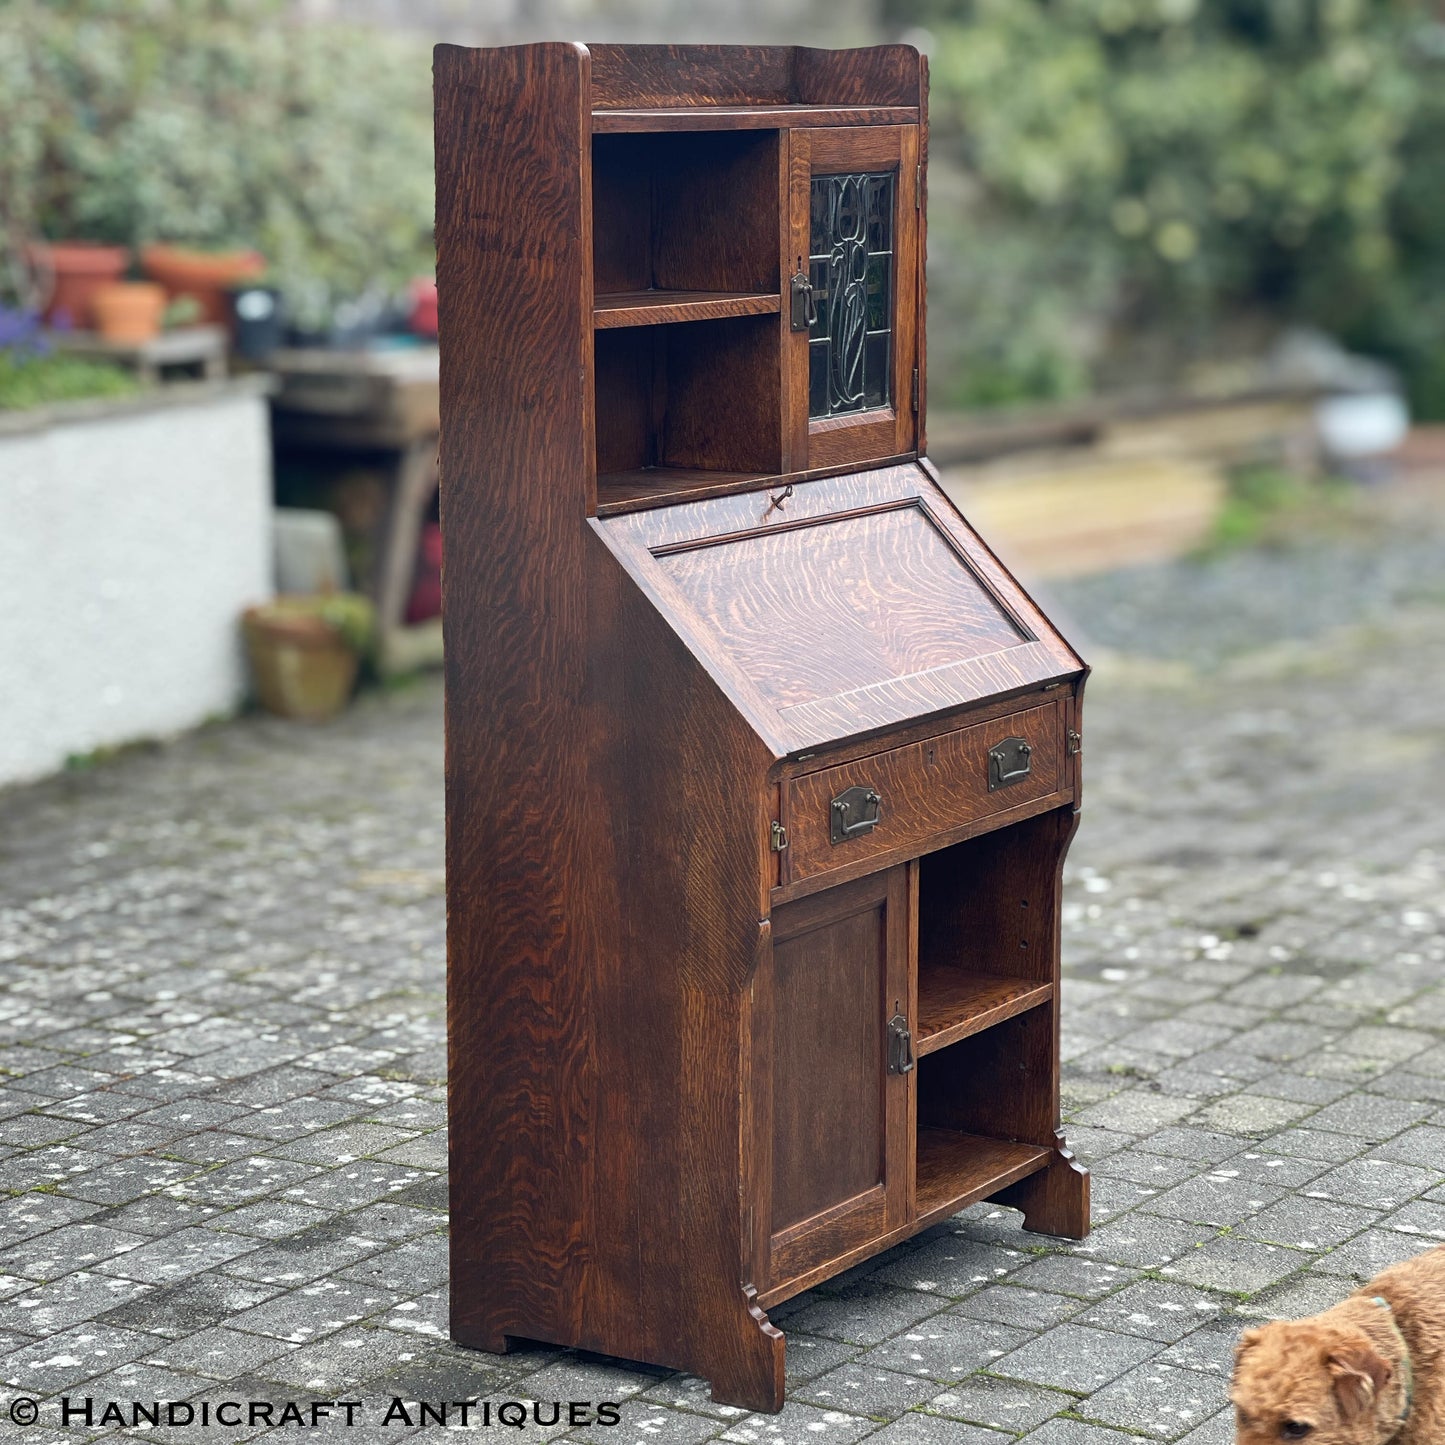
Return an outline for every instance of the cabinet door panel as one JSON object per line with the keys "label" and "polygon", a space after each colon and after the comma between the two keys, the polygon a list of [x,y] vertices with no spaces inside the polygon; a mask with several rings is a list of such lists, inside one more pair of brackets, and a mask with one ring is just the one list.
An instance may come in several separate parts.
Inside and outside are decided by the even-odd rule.
{"label": "cabinet door panel", "polygon": [[810,285],[809,329],[789,334],[788,392],[794,466],[802,456],[811,469],[904,455],[916,449],[915,370],[919,365],[917,330],[919,276],[918,237],[919,151],[917,126],[880,126],[793,132],[790,138],[790,264]]}
{"label": "cabinet door panel", "polygon": [[770,997],[771,1089],[768,1280],[775,1285],[904,1222],[909,1178],[907,1111],[911,1074],[888,1073],[889,1020],[897,1014],[912,1018],[908,992],[908,893],[906,868],[896,868],[779,909],[774,916]]}

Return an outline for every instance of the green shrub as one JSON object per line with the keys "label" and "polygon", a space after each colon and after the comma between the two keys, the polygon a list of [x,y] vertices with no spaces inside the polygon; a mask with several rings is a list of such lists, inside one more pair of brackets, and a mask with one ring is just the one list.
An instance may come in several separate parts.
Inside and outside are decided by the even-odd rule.
{"label": "green shrub", "polygon": [[1023,389],[1044,395],[1096,385],[1107,368],[1128,371],[1129,337],[1166,337],[1181,360],[1207,353],[1241,314],[1312,322],[1402,363],[1421,402],[1445,407],[1445,366],[1440,359],[1445,307],[1445,26],[1428,0],[892,0],[893,19],[931,26],[933,155],[959,169],[967,186],[958,198],[935,196],[930,217],[930,281],[938,276],[930,341],[952,335],[959,397]]}
{"label": "green shrub", "polygon": [[117,397],[130,395],[141,389],[135,377],[116,365],[60,355],[35,355],[15,349],[0,348],[0,411],[19,411],[58,402],[101,397]]}
{"label": "green shrub", "polygon": [[11,290],[16,288],[18,244],[27,237],[84,238],[136,245],[158,240],[201,249],[256,248],[265,255],[295,317],[308,324],[322,325],[339,305],[371,290],[396,291],[411,277],[433,269],[429,56],[420,42],[354,27],[300,24],[273,0],[0,0],[0,224],[4,225]]}

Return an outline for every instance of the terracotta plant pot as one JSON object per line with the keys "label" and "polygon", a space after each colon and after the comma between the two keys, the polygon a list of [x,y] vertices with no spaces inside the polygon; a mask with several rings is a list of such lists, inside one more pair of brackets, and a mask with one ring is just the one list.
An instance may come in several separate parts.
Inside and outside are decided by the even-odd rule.
{"label": "terracotta plant pot", "polygon": [[243,615],[243,630],[257,698],[268,711],[289,719],[317,723],[329,720],[345,707],[355,686],[359,657],[332,626],[318,617],[279,614],[265,606],[248,609]]}
{"label": "terracotta plant pot", "polygon": [[144,247],[141,253],[142,265],[147,276],[164,286],[169,298],[191,297],[200,305],[203,322],[227,326],[230,320],[228,290],[237,283],[260,275],[265,268],[264,258],[258,252],[246,251],[213,254],[158,244]]}
{"label": "terracotta plant pot", "polygon": [[130,254],[126,248],[81,241],[52,243],[33,242],[26,248],[28,261],[50,293],[41,315],[46,324],[61,327],[87,328],[93,324],[91,302],[96,289],[121,280],[129,264]]}
{"label": "terracotta plant pot", "polygon": [[97,288],[90,301],[97,331],[108,340],[125,343],[141,343],[154,338],[160,331],[167,300],[164,288],[157,284],[148,282],[117,282]]}

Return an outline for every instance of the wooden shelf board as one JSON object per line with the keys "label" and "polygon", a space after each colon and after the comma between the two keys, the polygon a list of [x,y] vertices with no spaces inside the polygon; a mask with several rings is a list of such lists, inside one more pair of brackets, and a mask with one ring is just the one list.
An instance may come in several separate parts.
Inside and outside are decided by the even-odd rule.
{"label": "wooden shelf board", "polygon": [[731,317],[779,313],[782,298],[777,293],[758,293],[658,289],[600,294],[595,297],[594,328],[603,329],[664,324]]}
{"label": "wooden shelf board", "polygon": [[1054,992],[1052,983],[967,972],[959,968],[919,968],[918,1023],[914,1044],[917,1055],[930,1053],[1051,1000]]}
{"label": "wooden shelf board", "polygon": [[598,514],[602,516],[675,502],[762,488],[777,480],[773,474],[657,467],[630,471],[600,474],[597,479],[598,493]]}
{"label": "wooden shelf board", "polygon": [[918,1130],[916,1174],[916,1228],[948,1216],[974,1202],[987,1197],[1046,1166],[1054,1151],[1043,1147],[971,1135],[946,1129],[926,1126]]}
{"label": "wooden shelf board", "polygon": [[854,106],[850,107],[791,105],[757,106],[699,105],[682,107],[595,109],[592,114],[593,133],[736,129],[772,129],[813,126],[917,124],[920,118],[917,106]]}

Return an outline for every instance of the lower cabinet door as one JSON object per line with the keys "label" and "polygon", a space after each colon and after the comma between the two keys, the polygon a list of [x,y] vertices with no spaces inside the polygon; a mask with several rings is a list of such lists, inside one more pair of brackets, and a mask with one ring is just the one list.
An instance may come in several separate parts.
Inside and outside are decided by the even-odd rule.
{"label": "lower cabinet door", "polygon": [[764,1209],[767,1219],[766,1288],[775,1288],[906,1223],[909,1204],[912,1086],[911,1030],[914,1008],[909,995],[910,868],[906,864],[792,903],[773,912],[771,971],[755,1019],[766,1019],[759,1061],[769,1073],[771,1101]]}

